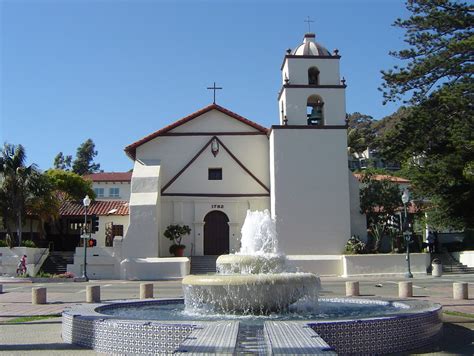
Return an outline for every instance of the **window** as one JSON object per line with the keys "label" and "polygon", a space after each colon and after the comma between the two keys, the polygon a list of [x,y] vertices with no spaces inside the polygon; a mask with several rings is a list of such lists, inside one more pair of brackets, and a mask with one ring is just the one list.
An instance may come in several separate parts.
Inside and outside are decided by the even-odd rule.
{"label": "window", "polygon": [[103,198],[104,196],[104,188],[94,188],[94,192],[97,198]]}
{"label": "window", "polygon": [[319,83],[319,70],[315,67],[310,67],[308,70],[308,84],[311,85],[318,85]]}
{"label": "window", "polygon": [[118,198],[120,197],[120,193],[119,188],[115,187],[111,188],[109,188],[109,197],[114,198]]}
{"label": "window", "polygon": [[208,180],[222,180],[222,168],[209,168],[208,173]]}
{"label": "window", "polygon": [[124,236],[124,232],[123,225],[113,225],[112,234],[114,237],[117,236]]}

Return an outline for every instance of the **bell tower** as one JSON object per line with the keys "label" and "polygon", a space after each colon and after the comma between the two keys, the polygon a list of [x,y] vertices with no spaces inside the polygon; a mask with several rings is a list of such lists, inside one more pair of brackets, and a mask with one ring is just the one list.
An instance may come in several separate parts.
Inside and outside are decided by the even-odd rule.
{"label": "bell tower", "polygon": [[345,82],[340,80],[339,65],[340,57],[337,50],[332,54],[316,41],[314,33],[306,33],[302,44],[286,53],[281,67],[282,75],[282,87],[278,97],[280,116],[279,125],[273,125],[270,132],[270,155],[271,207],[272,215],[276,220],[276,230],[282,250],[289,255],[338,255],[342,253],[346,242],[351,236],[351,216],[347,148],[347,140],[345,98]]}
{"label": "bell tower", "polygon": [[316,41],[314,33],[306,33],[302,44],[292,51],[288,49],[281,68],[282,72],[282,87],[278,96],[280,111],[280,125],[309,125],[314,126],[345,125],[345,80],[340,80],[339,65],[340,57],[336,49],[333,54]]}

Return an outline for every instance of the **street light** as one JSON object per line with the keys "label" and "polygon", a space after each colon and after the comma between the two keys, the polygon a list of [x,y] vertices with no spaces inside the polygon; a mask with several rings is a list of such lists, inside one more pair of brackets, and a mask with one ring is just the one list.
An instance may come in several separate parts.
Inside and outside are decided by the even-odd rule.
{"label": "street light", "polygon": [[407,204],[409,201],[410,197],[409,193],[407,189],[406,188],[403,192],[403,193],[401,198],[404,205],[404,217],[405,221],[402,225],[404,238],[406,245],[406,254],[407,268],[407,272],[405,273],[405,277],[408,278],[413,278],[413,276],[411,272],[410,264],[410,260],[409,247],[411,240],[411,234],[408,228]]}
{"label": "street light", "polygon": [[87,243],[86,239],[87,235],[87,209],[91,202],[91,201],[88,195],[87,194],[83,200],[83,204],[85,208],[85,213],[84,224],[83,235],[81,236],[83,239],[84,250],[83,277],[82,275],[83,280],[87,282],[88,281],[87,272],[87,254],[86,256],[87,248]]}

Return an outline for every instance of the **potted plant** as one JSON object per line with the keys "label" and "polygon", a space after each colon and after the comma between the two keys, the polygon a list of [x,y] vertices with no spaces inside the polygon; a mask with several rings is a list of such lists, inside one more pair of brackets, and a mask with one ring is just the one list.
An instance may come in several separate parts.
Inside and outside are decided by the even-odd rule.
{"label": "potted plant", "polygon": [[182,257],[184,254],[185,245],[181,244],[182,239],[185,235],[189,235],[191,231],[190,227],[187,225],[181,225],[177,224],[175,225],[169,225],[164,232],[164,236],[173,242],[169,249],[170,253],[177,257]]}

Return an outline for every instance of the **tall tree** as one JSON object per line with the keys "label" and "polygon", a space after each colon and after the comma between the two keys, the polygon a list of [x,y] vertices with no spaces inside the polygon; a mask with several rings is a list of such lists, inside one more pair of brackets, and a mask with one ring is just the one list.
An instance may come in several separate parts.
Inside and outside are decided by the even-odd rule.
{"label": "tall tree", "polygon": [[368,225],[371,235],[375,240],[374,251],[378,251],[380,247],[382,237],[388,234],[393,224],[392,219],[395,215],[398,208],[402,205],[401,198],[401,194],[399,186],[387,179],[377,179],[375,174],[369,170],[363,174],[361,181],[362,185],[360,192],[360,205],[361,213],[366,214]]}
{"label": "tall tree", "polygon": [[396,101],[407,95],[412,103],[417,103],[428,96],[431,90],[439,88],[444,84],[453,84],[472,80],[473,67],[472,56],[472,50],[474,46],[474,31],[473,6],[467,3],[449,0],[407,0],[406,7],[412,13],[408,19],[397,19],[393,25],[405,30],[405,41],[410,48],[389,52],[393,56],[408,63],[404,66],[396,66],[392,69],[382,72],[384,82],[381,89],[383,93],[385,101]]}
{"label": "tall tree", "polygon": [[64,171],[59,169],[45,171],[45,174],[50,181],[56,193],[58,199],[61,203],[68,200],[82,200],[87,194],[92,199],[94,199],[94,193],[92,187],[92,181],[88,180],[73,172]]}
{"label": "tall tree", "polygon": [[404,168],[412,182],[413,192],[419,197],[430,201],[429,209],[448,224],[470,228],[474,227],[474,183],[471,176],[474,158],[474,116],[472,102],[472,95],[474,91],[472,52],[474,45],[474,22],[473,7],[464,2],[448,0],[408,0],[407,9],[411,12],[411,16],[405,20],[398,19],[394,25],[406,30],[405,39],[410,48],[391,53],[407,63],[404,67],[382,72],[385,82],[382,87],[386,101],[395,101],[403,97],[408,98],[413,105],[405,118],[387,132],[382,142],[383,154],[386,159],[398,159],[405,162]]}
{"label": "tall tree", "polygon": [[92,139],[88,139],[77,148],[76,158],[73,163],[73,172],[82,175],[90,174],[96,172],[100,170],[100,164],[93,162],[98,153],[95,149],[95,145]]}
{"label": "tall tree", "polygon": [[374,121],[373,117],[357,112],[347,115],[348,125],[348,146],[352,154],[353,153],[360,153],[364,151],[373,144],[375,138]]}
{"label": "tall tree", "polygon": [[[452,84],[432,94],[430,98],[414,108],[411,114],[385,135],[382,155],[386,157],[395,157],[405,162],[404,170],[412,182],[414,193],[420,198],[431,200],[430,208],[438,217],[438,227],[443,219],[447,226],[463,226],[467,228],[474,228],[474,182],[471,177],[474,160],[474,110],[470,98],[467,94],[468,84]],[[439,216],[446,217],[441,220]]]}
{"label": "tall tree", "polygon": [[73,156],[69,155],[64,156],[63,152],[59,152],[54,159],[53,168],[55,169],[59,169],[68,171],[71,169],[72,161],[72,157]]}

